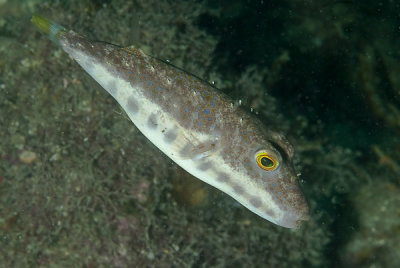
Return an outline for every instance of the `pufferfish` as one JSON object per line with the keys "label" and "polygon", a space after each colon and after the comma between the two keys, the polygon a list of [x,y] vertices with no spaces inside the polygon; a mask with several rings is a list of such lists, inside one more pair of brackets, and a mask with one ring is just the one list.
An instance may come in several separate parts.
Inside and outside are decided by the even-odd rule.
{"label": "pufferfish", "polygon": [[284,136],[265,127],[260,120],[237,105],[227,96],[205,81],[166,62],[145,54],[140,49],[133,47],[126,48],[104,42],[92,41],[41,16],[34,15],[31,20],[34,25],[67,53],[118,102],[135,125],[152,143],[177,164],[195,177],[211,185],[227,194],[254,213],[271,222],[287,228],[297,228],[303,220],[308,219],[308,207],[298,183],[296,174],[292,164],[293,148]]}

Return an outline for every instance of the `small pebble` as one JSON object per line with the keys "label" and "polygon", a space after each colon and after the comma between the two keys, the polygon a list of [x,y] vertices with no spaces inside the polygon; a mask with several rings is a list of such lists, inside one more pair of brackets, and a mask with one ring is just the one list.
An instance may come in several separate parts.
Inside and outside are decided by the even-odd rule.
{"label": "small pebble", "polygon": [[35,161],[37,157],[36,153],[34,152],[28,151],[24,151],[19,155],[19,159],[22,163],[29,164]]}

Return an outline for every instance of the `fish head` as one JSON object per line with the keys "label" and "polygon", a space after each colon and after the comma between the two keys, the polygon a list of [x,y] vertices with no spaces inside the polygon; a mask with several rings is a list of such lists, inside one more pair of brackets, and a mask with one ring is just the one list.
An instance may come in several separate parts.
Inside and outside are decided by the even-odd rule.
{"label": "fish head", "polygon": [[236,199],[253,212],[266,219],[278,225],[288,228],[298,228],[301,224],[301,222],[308,219],[308,206],[305,198],[299,186],[298,177],[292,163],[293,149],[284,136],[274,133],[270,133],[262,135],[255,135],[246,146],[240,146],[240,152],[237,156],[237,184],[242,186],[246,190],[241,193],[236,192]]}

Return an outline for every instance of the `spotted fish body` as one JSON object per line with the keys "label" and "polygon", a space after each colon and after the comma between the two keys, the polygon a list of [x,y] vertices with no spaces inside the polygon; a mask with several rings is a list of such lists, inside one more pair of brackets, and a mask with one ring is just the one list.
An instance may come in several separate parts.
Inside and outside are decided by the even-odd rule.
{"label": "spotted fish body", "polygon": [[[107,43],[90,41],[72,31],[67,30],[58,24],[39,16],[33,16],[32,23],[56,43],[73,58],[108,92],[116,99],[139,130],[164,153],[189,173],[226,193],[253,212],[274,223],[289,228],[297,228],[301,221],[307,219],[308,208],[302,193],[299,188],[291,162],[294,151],[284,137],[263,127],[261,122],[232,103],[231,99],[200,79],[169,64],[149,56],[136,48],[123,48]],[[277,163],[273,170],[260,169],[260,161],[256,159],[259,152],[266,154]]]}

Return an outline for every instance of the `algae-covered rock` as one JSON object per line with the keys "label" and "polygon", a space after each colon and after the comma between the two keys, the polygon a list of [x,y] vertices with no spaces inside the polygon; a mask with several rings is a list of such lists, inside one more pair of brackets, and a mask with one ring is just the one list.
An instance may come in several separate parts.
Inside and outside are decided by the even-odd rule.
{"label": "algae-covered rock", "polygon": [[359,218],[359,224],[350,241],[342,250],[341,254],[344,261],[353,267],[361,267],[365,265],[369,267],[396,267],[400,266],[400,204],[400,189],[398,185],[391,183],[382,183],[374,182],[361,187],[355,194],[352,199]]}

